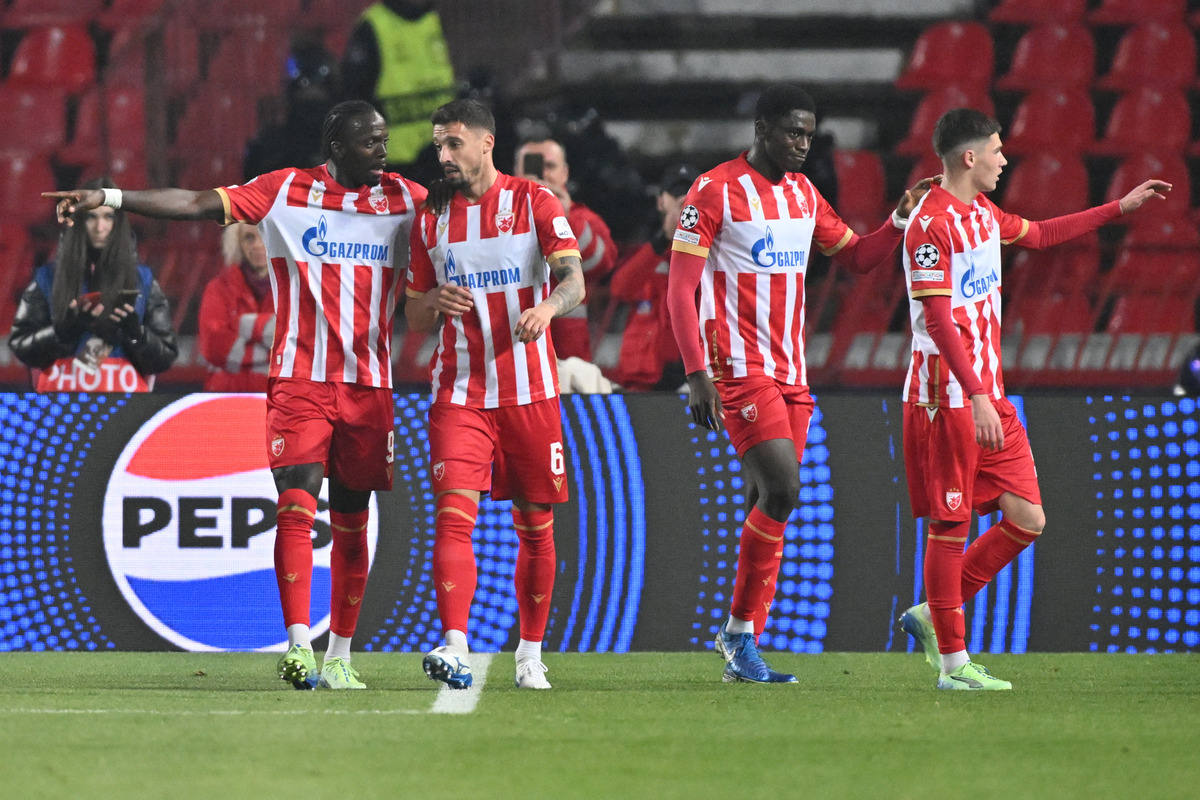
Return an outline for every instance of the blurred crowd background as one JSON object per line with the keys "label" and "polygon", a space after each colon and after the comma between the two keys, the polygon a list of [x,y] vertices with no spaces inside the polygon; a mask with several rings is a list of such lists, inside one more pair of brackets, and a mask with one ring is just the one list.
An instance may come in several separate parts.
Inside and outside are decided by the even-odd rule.
{"label": "blurred crowd background", "polygon": [[[373,100],[389,120],[393,169],[425,182],[440,174],[429,142],[429,112],[454,96],[474,96],[492,104],[498,123],[496,164],[512,173],[523,142],[545,143],[546,181],[567,204],[586,210],[593,237],[584,357],[623,390],[677,389],[684,382],[665,318],[666,232],[694,175],[749,147],[756,93],[773,82],[798,82],[816,97],[820,133],[805,171],[853,228],[864,233],[883,222],[906,185],[940,170],[929,143],[933,122],[947,108],[968,105],[998,117],[1010,162],[994,198],[1007,211],[1042,220],[1117,198],[1148,177],[1174,183],[1170,198],[1134,220],[1043,253],[1009,249],[1004,280],[1005,367],[1009,388],[1080,387],[1195,390],[1200,273],[1200,95],[1196,55],[1200,5],[1186,0],[886,0],[781,2],[769,0],[213,0],[0,0],[0,329],[7,332],[36,267],[55,259],[61,231],[40,192],[107,176],[124,190],[176,185],[194,190],[232,184],[277,167],[319,163],[321,117],[334,102],[352,97]],[[821,259],[812,264],[807,285],[810,379],[815,388],[898,388],[908,355],[907,302],[898,264],[856,279]],[[162,223],[130,215],[138,255],[167,297],[179,355],[157,381],[156,390],[185,391],[208,385],[226,357],[201,340],[205,287],[239,263],[253,289],[255,245],[208,223]],[[424,383],[432,341],[407,334],[398,314],[395,375],[414,388]],[[5,346],[0,353],[0,386],[18,391],[32,386],[30,370]],[[555,157],[570,169],[550,174]]]}

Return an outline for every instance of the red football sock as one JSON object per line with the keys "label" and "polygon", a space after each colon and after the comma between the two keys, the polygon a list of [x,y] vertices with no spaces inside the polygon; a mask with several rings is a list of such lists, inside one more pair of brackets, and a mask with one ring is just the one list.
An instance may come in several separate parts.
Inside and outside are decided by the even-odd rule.
{"label": "red football sock", "polygon": [[787,523],[774,520],[755,507],[748,514],[741,533],[737,570],[731,610],[732,616],[744,620],[753,620],[756,634],[761,633],[774,595],[775,583],[783,551],[784,535]]}
{"label": "red football sock", "polygon": [[368,577],[369,555],[367,540],[368,510],[354,513],[342,513],[330,510],[332,534],[331,565],[331,617],[330,632],[350,639],[354,634]]}
{"label": "red football sock", "polygon": [[927,598],[933,625],[938,639],[939,651],[944,654],[965,650],[965,621],[962,608],[963,601],[961,589],[963,553],[970,525],[969,521],[958,523],[930,522],[924,564],[924,578]]}
{"label": "red football sock", "polygon": [[1006,520],[1002,520],[973,542],[967,549],[962,563],[961,595],[964,602],[968,601],[1026,548],[1033,543],[1040,534],[1026,530]]}
{"label": "red football sock", "polygon": [[436,597],[443,631],[457,630],[467,633],[473,597],[477,583],[477,568],[472,545],[472,536],[476,521],[478,503],[465,495],[447,492],[436,499],[435,538],[432,563]]}
{"label": "red football sock", "polygon": [[553,537],[553,511],[549,509],[523,512],[513,506],[512,513],[515,528],[520,541],[516,564],[514,581],[519,611],[521,639],[532,642],[541,642],[544,636],[550,610],[556,567],[555,543]]}
{"label": "red football sock", "polygon": [[276,536],[274,546],[274,561],[285,626],[297,624],[310,625],[310,607],[313,555],[311,534],[317,506],[317,500],[308,492],[298,489],[287,489],[278,498]]}

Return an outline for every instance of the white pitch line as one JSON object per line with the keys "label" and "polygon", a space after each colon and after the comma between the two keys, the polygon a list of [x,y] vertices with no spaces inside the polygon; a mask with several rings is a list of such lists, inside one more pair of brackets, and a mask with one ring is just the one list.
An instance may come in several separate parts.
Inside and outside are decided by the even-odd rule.
{"label": "white pitch line", "polygon": [[452,689],[447,685],[443,685],[439,691],[430,713],[439,714],[469,714],[473,712],[479,700],[486,681],[487,672],[491,659],[491,654],[472,654],[470,658],[473,683],[469,689]]}

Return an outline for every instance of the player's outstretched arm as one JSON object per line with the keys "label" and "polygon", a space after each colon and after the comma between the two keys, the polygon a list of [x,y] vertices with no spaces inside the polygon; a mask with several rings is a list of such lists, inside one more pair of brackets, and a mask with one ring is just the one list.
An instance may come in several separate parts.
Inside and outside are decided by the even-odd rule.
{"label": "player's outstretched arm", "polygon": [[584,299],[585,291],[581,260],[578,255],[560,255],[554,261],[551,268],[558,284],[546,299],[533,308],[524,310],[515,326],[514,333],[520,342],[527,343],[537,340],[549,325],[552,318],[566,315]]}
{"label": "player's outstretched arm", "polygon": [[1155,179],[1151,179],[1137,186],[1121,199],[1119,203],[1122,214],[1129,214],[1139,209],[1146,202],[1152,198],[1165,199],[1165,195],[1173,188],[1171,184]]}
{"label": "player's outstretched arm", "polygon": [[[194,191],[172,188],[147,190],[106,190],[118,193],[119,207],[126,211],[153,218],[180,220],[211,220],[219,222],[225,222],[225,209],[220,195],[216,190]],[[88,211],[104,205],[106,194],[105,189],[73,189],[59,192],[43,192],[42,197],[56,200],[56,212],[60,223],[72,224],[71,214],[77,211]]]}

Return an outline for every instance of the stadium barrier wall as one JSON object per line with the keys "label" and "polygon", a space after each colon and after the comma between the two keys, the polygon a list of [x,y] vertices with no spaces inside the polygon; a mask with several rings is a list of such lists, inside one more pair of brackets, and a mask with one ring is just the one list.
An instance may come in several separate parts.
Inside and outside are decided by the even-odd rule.
{"label": "stadium barrier wall", "polygon": [[[259,395],[62,395],[0,394],[0,650],[278,650],[284,644],[271,558],[276,494],[265,458],[265,399]],[[1049,519],[1045,534],[967,608],[971,652],[1080,651],[1119,652],[1197,651],[1200,647],[1200,437],[1194,400],[1058,395],[1013,398],[1028,426]],[[705,650],[729,604],[744,497],[740,470],[726,439],[690,425],[683,400],[672,395],[574,396],[562,398],[570,501],[555,514],[559,569],[546,643],[551,651]],[[894,619],[920,596],[921,529],[910,516],[902,462],[901,405],[893,395],[820,394],[801,471],[801,500],[787,530],[784,563],[764,645],[791,652],[912,650]],[[433,528],[424,396],[396,396],[395,489],[375,496],[369,532],[373,566],[354,645],[368,651],[421,651],[440,643],[430,568]],[[470,632],[478,650],[511,649],[517,641],[516,604],[510,587],[517,546],[507,505],[483,502],[475,539],[480,573]],[[315,532],[313,623],[319,648],[328,629],[329,535],[327,502],[322,497]]]}

